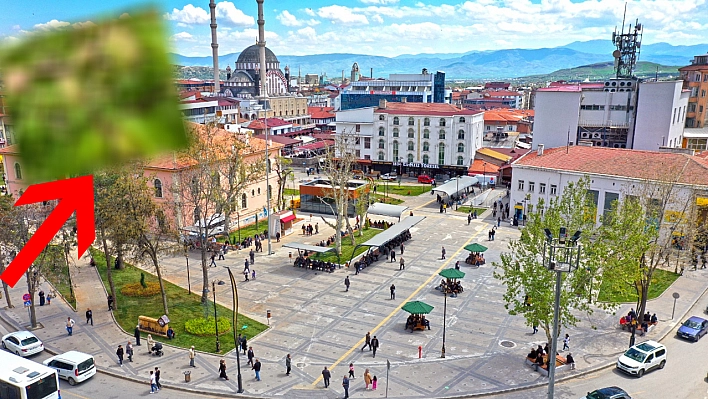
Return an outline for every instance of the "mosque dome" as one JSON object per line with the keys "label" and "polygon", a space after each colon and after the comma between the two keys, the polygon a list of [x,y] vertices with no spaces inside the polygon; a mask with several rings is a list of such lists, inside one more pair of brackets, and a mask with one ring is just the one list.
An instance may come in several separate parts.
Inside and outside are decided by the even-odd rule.
{"label": "mosque dome", "polygon": [[[248,47],[241,52],[236,62],[237,64],[246,63],[260,63],[259,49],[259,45],[255,44]],[[279,63],[279,62],[276,56],[271,50],[266,47],[265,49],[266,55],[266,62],[269,63]]]}

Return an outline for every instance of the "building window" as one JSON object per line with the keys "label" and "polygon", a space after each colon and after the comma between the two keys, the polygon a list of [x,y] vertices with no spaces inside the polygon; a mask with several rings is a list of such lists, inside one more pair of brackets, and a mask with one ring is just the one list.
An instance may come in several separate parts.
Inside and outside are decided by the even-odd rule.
{"label": "building window", "polygon": [[465,119],[464,117],[460,117],[459,120],[460,123],[465,123]]}
{"label": "building window", "polygon": [[524,182],[523,180],[519,180],[518,183],[518,190],[523,191],[524,189]]}
{"label": "building window", "polygon": [[546,184],[544,183],[540,183],[539,188],[539,194],[545,194],[546,192]]}
{"label": "building window", "polygon": [[463,156],[458,156],[457,159],[457,165],[459,166],[463,166],[464,164],[464,160]]}
{"label": "building window", "polygon": [[535,182],[529,182],[529,192],[534,192],[535,190]]}
{"label": "building window", "polygon": [[379,116],[379,121],[383,121],[385,120],[385,116],[382,114],[380,115]]}
{"label": "building window", "polygon": [[360,124],[356,124],[355,126],[355,130],[358,134],[360,131]]}
{"label": "building window", "polygon": [[550,185],[550,195],[557,195],[557,186],[555,185]]}
{"label": "building window", "polygon": [[442,127],[446,126],[446,120],[444,118],[440,118],[439,122],[439,126],[443,126]]}
{"label": "building window", "polygon": [[414,130],[411,128],[409,128],[408,131],[408,138],[413,138],[415,137]]}
{"label": "building window", "polygon": [[154,181],[155,197],[158,198],[162,198],[163,196],[162,183],[159,179],[155,179]]}
{"label": "building window", "polygon": [[380,149],[384,149],[385,147],[385,141],[382,139],[379,140],[378,148]]}
{"label": "building window", "polygon": [[393,131],[393,137],[399,137],[399,130],[398,128],[394,128]]}
{"label": "building window", "polygon": [[414,119],[413,117],[409,117],[408,120],[408,124],[409,126],[413,126],[414,124]]}
{"label": "building window", "polygon": [[371,138],[369,137],[365,137],[364,140],[364,148],[366,149],[370,149],[371,147]]}
{"label": "building window", "polygon": [[399,142],[394,140],[392,144],[393,150],[393,159],[397,161],[398,160],[399,146]]}
{"label": "building window", "polygon": [[429,144],[428,142],[424,142],[423,145],[423,151],[429,151]]}
{"label": "building window", "polygon": [[458,139],[460,140],[464,140],[465,138],[465,134],[464,130],[459,130],[458,133]]}
{"label": "building window", "polygon": [[424,126],[430,126],[430,119],[426,117],[425,119],[424,117]]}
{"label": "building window", "polygon": [[706,95],[706,90],[701,90],[701,97],[705,97]]}
{"label": "building window", "polygon": [[460,143],[459,143],[457,148],[457,152],[463,153],[464,151],[464,144]]}
{"label": "building window", "polygon": [[445,130],[443,129],[442,128],[439,132],[439,138],[440,140],[444,140],[445,138]]}
{"label": "building window", "polygon": [[407,158],[407,162],[410,163],[412,163],[414,161],[414,157],[413,154],[408,154]]}
{"label": "building window", "polygon": [[414,143],[413,141],[409,141],[408,144],[408,149],[409,151],[413,151],[414,149]]}
{"label": "building window", "polygon": [[16,163],[14,164],[15,176],[17,180],[21,180],[22,178],[22,172],[21,167],[19,163]]}
{"label": "building window", "polygon": [[383,152],[379,152],[378,155],[378,159],[379,161],[383,161],[385,158],[385,154]]}
{"label": "building window", "polygon": [[366,160],[370,160],[371,158],[371,156],[369,155],[364,155],[364,159]]}
{"label": "building window", "polygon": [[424,129],[423,138],[428,139],[430,138],[430,133],[428,129]]}
{"label": "building window", "polygon": [[380,127],[379,130],[379,136],[381,136],[381,137],[385,135],[385,129],[382,127]]}
{"label": "building window", "polygon": [[423,163],[425,164],[429,164],[429,156],[426,154],[424,154],[422,160],[423,158]]}
{"label": "building window", "polygon": [[440,165],[444,165],[445,159],[445,146],[444,144],[440,144],[439,146],[438,159],[438,164]]}
{"label": "building window", "polygon": [[261,194],[261,190],[259,186],[257,189],[257,194],[260,195]]}
{"label": "building window", "polygon": [[241,207],[242,209],[246,209],[247,207],[247,195],[244,193],[241,198]]}
{"label": "building window", "polygon": [[393,125],[399,125],[399,117],[394,117],[393,121]]}

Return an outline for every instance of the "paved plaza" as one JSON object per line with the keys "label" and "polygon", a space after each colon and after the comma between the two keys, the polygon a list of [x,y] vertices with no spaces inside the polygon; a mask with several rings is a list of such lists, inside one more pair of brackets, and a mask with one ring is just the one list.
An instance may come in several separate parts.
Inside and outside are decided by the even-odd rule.
{"label": "paved plaza", "polygon": [[[465,214],[452,211],[440,214],[433,196],[425,194],[405,201],[415,214],[427,218],[411,229],[412,237],[405,246],[406,269],[401,272],[397,263],[380,260],[357,275],[345,268],[326,273],[293,267],[285,244],[291,242],[313,244],[333,234],[320,219],[305,217],[304,224],[319,220],[320,234],[304,238],[296,224],[293,234],[273,244],[274,255],[257,254],[254,267],[257,272],[257,280],[238,283],[240,312],[266,324],[266,309],[271,311],[270,329],[248,341],[263,364],[262,381],[258,382],[242,356],[243,379],[246,395],[255,397],[330,398],[343,396],[341,381],[352,362],[357,378],[351,381],[350,396],[364,398],[386,396],[386,361],[392,363],[388,378],[388,396],[404,398],[464,397],[546,384],[547,379],[523,364],[530,347],[546,343],[543,332],[533,335],[520,316],[509,316],[502,301],[504,287],[492,277],[493,263],[506,248],[509,240],[518,238],[520,230],[503,222],[492,242],[486,239],[492,222],[490,211],[468,225]],[[223,382],[217,378],[219,356],[204,354],[197,356],[197,369],[189,369],[186,350],[166,346],[165,357],[159,358],[148,355],[145,345],[136,348],[135,362],[120,368],[113,358],[117,344],[125,344],[133,335],[121,332],[105,309],[105,292],[94,270],[82,259],[72,271],[77,293],[79,315],[60,301],[38,309],[38,318],[45,328],[35,331],[51,351],[76,349],[95,354],[101,370],[130,379],[146,381],[149,369],[160,365],[165,385],[223,396],[236,392],[236,353],[226,354],[231,380]],[[585,316],[578,327],[562,332],[572,335],[571,350],[577,362],[577,370],[559,372],[558,378],[566,378],[608,365],[626,346],[630,335],[616,328],[618,317],[598,310],[589,320]],[[649,302],[648,310],[659,315],[660,326],[649,334],[649,338],[659,338],[675,325],[670,322],[673,290],[680,290],[681,298],[676,305],[676,320],[680,318],[705,291],[705,271],[686,272],[661,298]],[[447,297],[446,358],[441,360],[444,295],[433,288],[440,283],[439,271],[453,266],[458,259],[462,264],[464,292],[455,298]],[[399,308],[409,300],[421,300],[435,307],[430,316],[431,330],[411,332],[404,329],[407,313]],[[240,273],[247,251],[232,251],[214,268],[209,269],[210,279],[229,281],[226,266]],[[184,256],[162,261],[167,280],[187,288],[186,266]],[[488,263],[476,269],[463,263],[467,253],[462,247],[477,241],[490,248],[485,254]],[[0,310],[1,315],[16,327],[27,325],[26,309]],[[202,285],[197,252],[190,253],[191,289],[199,291]],[[381,345],[375,359],[369,350],[361,351],[367,331],[378,337]],[[365,390],[362,374],[366,368],[380,380],[377,391]],[[217,300],[228,307],[232,306],[229,284],[217,287]],[[79,322],[73,337],[67,337],[62,325],[68,314]],[[87,306],[94,308],[95,327],[83,326],[81,315]],[[326,365],[332,372],[331,387],[325,390],[320,372]],[[289,352],[293,359],[293,373],[285,376],[285,357]],[[13,298],[20,298],[25,289],[20,284],[12,290]],[[182,373],[187,370],[192,371],[192,381],[185,384]],[[393,283],[397,287],[395,300],[390,299],[389,286]],[[352,287],[346,293],[343,281],[349,275]],[[447,259],[441,260],[441,247],[446,247]],[[422,347],[422,358],[418,359],[418,347]],[[491,195],[502,195],[504,191],[498,190]]]}

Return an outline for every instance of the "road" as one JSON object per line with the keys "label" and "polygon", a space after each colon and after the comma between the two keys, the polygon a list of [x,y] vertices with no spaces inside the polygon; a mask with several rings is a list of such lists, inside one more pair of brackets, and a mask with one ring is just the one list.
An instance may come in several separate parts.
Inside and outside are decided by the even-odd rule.
{"label": "road", "polygon": [[[708,399],[708,385],[706,377],[708,372],[708,365],[703,361],[708,355],[708,340],[704,337],[698,342],[692,342],[677,338],[675,334],[678,327],[678,323],[670,334],[661,342],[667,347],[667,366],[662,370],[653,370],[640,379],[630,376],[618,371],[614,367],[555,385],[555,398],[561,399],[580,398],[589,392],[602,387],[611,386],[618,386],[626,390],[633,399],[694,399]],[[510,399],[545,398],[547,394],[547,387],[522,391],[512,394],[496,396],[499,398]],[[691,309],[688,315],[694,315],[707,318],[703,312],[708,302],[708,298],[705,294]],[[636,342],[642,342],[640,337]]]}

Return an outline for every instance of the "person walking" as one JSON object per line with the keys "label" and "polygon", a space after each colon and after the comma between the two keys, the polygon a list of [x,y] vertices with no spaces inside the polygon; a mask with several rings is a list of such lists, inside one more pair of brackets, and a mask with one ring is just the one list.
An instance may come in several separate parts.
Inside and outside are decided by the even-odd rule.
{"label": "person walking", "polygon": [[349,387],[349,380],[346,375],[343,378],[342,384],[344,391],[345,395],[343,399],[348,399],[349,397],[349,391],[348,393]]}
{"label": "person walking", "polygon": [[456,261],[455,265],[455,269],[458,270],[460,270],[460,261]]}
{"label": "person walking", "polygon": [[255,377],[256,381],[261,381],[260,375],[261,367],[261,362],[258,360],[260,359],[255,359],[255,361],[253,364],[252,368],[255,372]]}
{"label": "person walking", "polygon": [[391,262],[395,262],[396,260],[396,254],[395,249],[391,249],[390,253],[391,261]]}
{"label": "person walking", "polygon": [[157,388],[158,392],[160,390],[162,386],[161,387],[160,378],[161,372],[159,369],[159,367],[155,367],[155,371],[154,373],[155,377],[155,381]]}
{"label": "person walking", "polygon": [[395,300],[395,294],[396,288],[394,284],[392,282],[392,285],[390,287],[391,300]]}
{"label": "person walking", "polygon": [[147,344],[148,354],[150,354],[154,345],[154,341],[150,333],[147,336]]}
{"label": "person walking", "polygon": [[569,343],[570,339],[569,334],[565,334],[565,338],[563,340],[563,350],[569,350]]}
{"label": "person walking", "polygon": [[250,281],[249,278],[250,271],[249,268],[245,268],[243,272],[245,279],[244,281]]}
{"label": "person walking", "polygon": [[255,254],[253,250],[250,250],[249,255],[250,261],[250,263],[252,266],[255,262]]}
{"label": "person walking", "polygon": [[[244,355],[246,355],[248,347],[247,343],[247,339],[245,335],[244,336],[239,338],[239,340],[241,343],[241,349]],[[240,334],[239,335],[240,337]]]}
{"label": "person walking", "polygon": [[303,224],[302,228],[303,236],[307,235],[306,234],[306,226]]}
{"label": "person walking", "polygon": [[376,352],[379,346],[379,341],[376,336],[374,336],[371,342],[371,346],[373,351],[373,356],[375,359]]}
{"label": "person walking", "polygon": [[221,358],[219,368],[219,378],[222,378],[226,380],[230,380],[229,379],[226,373],[226,362],[223,358],[222,360]]}
{"label": "person walking", "polygon": [[141,338],[140,332],[139,325],[135,327],[134,332],[134,336],[136,340],[136,346],[141,346],[140,340]]}
{"label": "person walking", "polygon": [[403,257],[400,258],[399,266],[399,270],[405,270],[405,262]]}
{"label": "person walking", "polygon": [[327,367],[325,366],[322,372],[323,379],[325,387],[326,388],[328,388],[330,383],[331,374]]}
{"label": "person walking", "polygon": [[350,283],[349,276],[346,276],[344,283],[346,288],[345,292],[348,292],[350,287]]}
{"label": "person walking", "polygon": [[189,356],[189,363],[190,367],[196,367],[195,364],[195,360],[196,354],[194,346],[191,346],[191,347],[188,352]]}
{"label": "person walking", "polygon": [[319,231],[318,224],[319,223],[316,223],[315,226],[315,234],[318,234],[318,229]]}
{"label": "person walking", "polygon": [[350,363],[349,366],[349,378],[354,379],[355,379],[355,376],[354,367],[353,363]]}
{"label": "person walking", "polygon": [[368,346],[371,351],[371,337],[370,332],[367,332],[366,336],[365,337],[365,343],[361,350],[362,351]]}
{"label": "person walking", "polygon": [[129,362],[133,362],[132,357],[134,353],[134,350],[132,345],[130,341],[129,340],[126,346],[125,353],[127,354]]}
{"label": "person walking", "polygon": [[375,376],[373,376],[372,381],[372,390],[376,390],[377,388],[377,377]]}
{"label": "person walking", "polygon": [[73,328],[75,324],[75,321],[69,317],[67,319],[66,325],[66,329],[68,333],[69,337],[73,335]]}
{"label": "person walking", "polygon": [[446,256],[446,251],[444,246],[443,245],[441,252],[442,255],[441,260],[442,260],[446,259],[445,254]]}
{"label": "person walking", "polygon": [[157,391],[157,385],[156,385],[154,372],[151,369],[150,374],[150,381],[151,389],[150,394],[156,393]]}
{"label": "person walking", "polygon": [[533,333],[531,334],[536,334],[538,331],[538,326],[537,322],[534,322],[532,327],[533,329]]}
{"label": "person walking", "polygon": [[291,361],[292,361],[290,353],[289,355],[288,353],[285,360],[286,366],[286,375],[289,376],[291,371]]}
{"label": "person walking", "polygon": [[221,247],[219,251],[219,255],[218,260],[225,260],[224,253],[224,247]]}
{"label": "person walking", "polygon": [[122,368],[124,355],[124,350],[122,346],[123,345],[118,345],[118,347],[116,351],[116,353],[120,367],[121,366]]}
{"label": "person walking", "polygon": [[[114,310],[113,309],[113,307],[114,299],[112,295],[108,295],[107,299],[108,309],[110,311]],[[49,296],[47,298],[50,305],[50,301]]]}
{"label": "person walking", "polygon": [[370,372],[368,368],[366,368],[363,376],[365,384],[365,390],[369,390],[369,386],[372,382],[372,380]]}
{"label": "person walking", "polygon": [[216,257],[216,253],[212,253],[211,258],[210,256],[211,264],[210,262],[210,267],[217,267],[216,263],[215,262]]}
{"label": "person walking", "polygon": [[93,326],[92,312],[90,308],[87,308],[85,315],[86,315],[86,324],[90,324]]}
{"label": "person walking", "polygon": [[401,253],[399,254],[403,255],[405,247],[403,243],[401,243],[400,247]]}
{"label": "person walking", "polygon": [[40,306],[44,306],[45,302],[45,294],[43,290],[40,290],[39,295],[40,302]]}
{"label": "person walking", "polygon": [[252,347],[249,347],[247,354],[248,360],[247,364],[251,365],[252,366],[254,365],[253,360],[255,357],[255,355]]}

